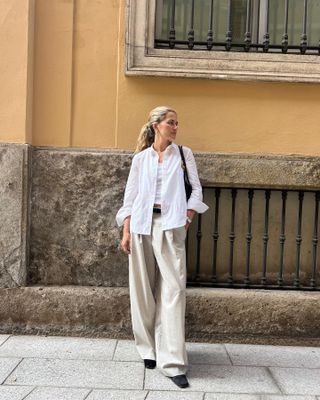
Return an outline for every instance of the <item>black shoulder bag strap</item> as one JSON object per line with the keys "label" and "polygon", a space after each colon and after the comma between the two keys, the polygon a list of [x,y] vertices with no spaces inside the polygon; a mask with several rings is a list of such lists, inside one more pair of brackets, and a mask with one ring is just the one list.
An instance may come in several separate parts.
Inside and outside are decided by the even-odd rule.
{"label": "black shoulder bag strap", "polygon": [[184,182],[186,195],[187,201],[190,197],[192,192],[192,187],[189,180],[188,175],[186,163],[182,146],[178,145],[182,161],[183,168],[184,172]]}

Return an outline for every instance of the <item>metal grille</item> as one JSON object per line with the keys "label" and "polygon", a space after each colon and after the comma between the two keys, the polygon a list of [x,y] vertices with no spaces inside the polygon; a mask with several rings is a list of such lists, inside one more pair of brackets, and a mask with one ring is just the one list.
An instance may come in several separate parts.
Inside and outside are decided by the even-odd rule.
{"label": "metal grille", "polygon": [[[312,15],[320,13],[320,4],[311,0],[299,0],[298,14],[295,18],[295,32],[299,29],[298,38],[293,39],[291,14],[292,0],[280,0],[275,4],[270,5],[271,0],[216,0],[204,1],[202,0],[158,0],[157,5],[158,14],[161,14],[160,21],[158,16],[158,25],[155,42],[155,48],[161,48],[201,50],[251,51],[269,53],[276,52],[302,54],[320,54],[320,29],[319,25],[320,15]],[[179,11],[184,10],[184,24],[186,28],[183,35],[177,33],[177,3],[179,3]],[[225,18],[225,37],[223,40],[216,32],[215,20]],[[221,17],[215,15],[219,2],[224,4],[226,11]],[[198,9],[204,6],[205,2],[207,15],[195,18]],[[276,27],[270,23],[270,15],[279,20]],[[201,33],[206,30],[205,38],[201,35],[201,41],[195,33],[201,29]],[[312,41],[308,34],[312,27],[313,31]],[[162,10],[167,1],[167,6],[164,16]],[[161,34],[158,27],[163,24]],[[283,30],[281,34],[277,33],[279,29]],[[166,32],[163,31],[163,26],[166,26]],[[275,7],[277,7],[277,15],[275,15]],[[277,43],[271,37],[276,37]],[[316,34],[318,39],[313,39]],[[241,16],[239,11],[241,5]]]}
{"label": "metal grille", "polygon": [[214,188],[204,187],[204,201],[211,207],[205,214],[196,217],[188,233],[187,243],[188,286],[196,286],[285,289],[320,290],[319,281],[319,272],[317,258],[318,246],[319,208],[320,192],[260,189]]}

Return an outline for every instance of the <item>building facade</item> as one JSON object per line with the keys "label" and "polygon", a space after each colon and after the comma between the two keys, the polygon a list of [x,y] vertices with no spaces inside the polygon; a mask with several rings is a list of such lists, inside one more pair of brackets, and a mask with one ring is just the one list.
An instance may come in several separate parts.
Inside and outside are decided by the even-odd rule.
{"label": "building facade", "polygon": [[[309,2],[309,9],[298,8],[294,17],[288,9],[287,24],[276,26],[274,2],[238,1],[239,13],[227,6],[232,2],[224,1],[219,12],[210,1],[203,1],[207,9],[201,13],[196,0],[184,10],[183,1],[127,0],[10,0],[0,5],[1,30],[0,155],[0,287],[12,289],[11,294],[22,308],[23,300],[17,288],[23,289],[30,302],[33,297],[44,310],[40,323],[26,308],[16,329],[23,331],[28,320],[31,331],[50,331],[43,297],[31,291],[41,286],[52,299],[49,308],[62,297],[72,312],[64,320],[86,332],[85,325],[75,318],[76,300],[86,315],[90,313],[79,292],[69,297],[60,287],[71,287],[74,291],[84,290],[89,297],[88,287],[104,289],[97,302],[109,299],[110,316],[101,322],[98,315],[91,325],[105,329],[111,318],[115,335],[128,334],[127,285],[127,260],[119,251],[120,232],[115,223],[115,214],[122,201],[123,191],[137,137],[149,111],[157,105],[169,105],[177,110],[179,121],[178,143],[192,148],[195,153],[200,176],[211,212],[205,220],[195,223],[191,232],[189,249],[190,281],[231,287],[235,282],[245,286],[245,279],[262,289],[269,280],[273,286],[319,289],[319,274],[317,260],[320,147],[318,118],[320,70],[316,20],[312,21],[320,6],[317,1]],[[280,320],[284,317],[275,302],[265,317],[266,325],[256,322],[250,334],[291,337],[302,330],[302,336],[316,338],[319,333],[310,321],[294,320],[288,329],[288,322],[292,316],[289,299],[284,323],[266,329],[271,314]],[[210,339],[210,335],[245,334],[248,327],[243,318],[237,325],[232,322],[220,328],[212,322],[212,309],[204,312],[208,317],[201,331],[195,310],[204,292],[190,290],[189,312],[193,317],[189,331],[190,337]],[[312,52],[303,49],[302,39],[291,55],[290,30],[304,19],[309,23],[300,30],[312,39]],[[260,51],[250,46],[257,42],[265,43],[266,24],[260,28],[270,9],[270,46],[280,40],[278,51]],[[235,21],[239,34],[244,31],[244,42],[235,49],[222,47],[233,41],[230,31],[231,21]],[[314,289],[309,300],[310,314],[319,300]],[[278,34],[279,28],[290,34],[287,43]],[[217,217],[217,192],[221,193],[219,225]],[[118,316],[111,304],[126,304]],[[67,324],[56,322],[57,330],[68,332]],[[3,311],[7,329],[11,329],[10,315]],[[209,17],[209,40],[203,18]],[[279,13],[285,22],[286,1]],[[210,305],[215,302],[210,291]],[[256,292],[248,296],[262,296]],[[281,46],[289,47],[283,53]]]}

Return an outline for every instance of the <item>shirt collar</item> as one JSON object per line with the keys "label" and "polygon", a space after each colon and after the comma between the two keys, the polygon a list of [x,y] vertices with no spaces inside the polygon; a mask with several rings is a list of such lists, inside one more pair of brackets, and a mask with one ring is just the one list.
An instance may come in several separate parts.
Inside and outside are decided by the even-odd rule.
{"label": "shirt collar", "polygon": [[[171,143],[166,149],[165,152],[170,152],[175,151],[179,148],[178,147],[175,143]],[[149,148],[149,150],[152,154],[153,155],[157,155],[157,153],[154,149],[152,144]]]}

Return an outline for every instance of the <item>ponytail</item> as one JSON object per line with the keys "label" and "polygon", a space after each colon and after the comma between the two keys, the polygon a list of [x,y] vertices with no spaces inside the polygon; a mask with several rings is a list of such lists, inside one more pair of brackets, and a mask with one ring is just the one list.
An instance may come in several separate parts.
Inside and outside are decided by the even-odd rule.
{"label": "ponytail", "polygon": [[172,112],[177,113],[173,108],[163,106],[159,106],[152,110],[149,115],[148,121],[142,128],[138,137],[137,144],[135,152],[137,153],[142,151],[149,147],[154,143],[155,139],[155,131],[153,127],[153,123],[159,123],[164,120],[168,112]]}
{"label": "ponytail", "polygon": [[142,151],[147,148],[151,146],[154,142],[155,138],[155,133],[154,128],[150,124],[149,122],[144,125],[143,126],[138,137],[136,149],[135,151],[136,153]]}

